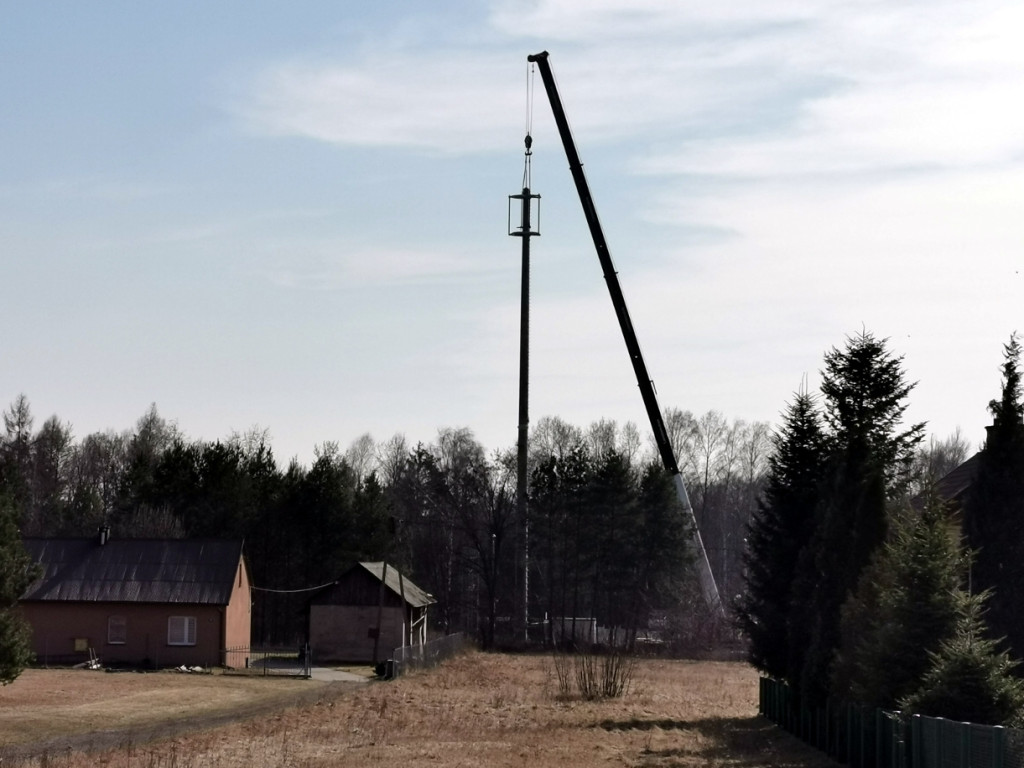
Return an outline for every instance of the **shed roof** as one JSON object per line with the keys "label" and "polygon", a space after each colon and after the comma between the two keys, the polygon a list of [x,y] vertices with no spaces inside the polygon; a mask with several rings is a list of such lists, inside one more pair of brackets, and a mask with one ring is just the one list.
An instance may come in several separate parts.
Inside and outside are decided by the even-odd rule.
{"label": "shed roof", "polygon": [[237,571],[242,558],[242,542],[238,540],[188,540],[112,539],[101,545],[95,538],[26,538],[23,542],[28,553],[43,569],[42,575],[27,588],[21,601],[115,602],[225,605],[229,603]]}
{"label": "shed roof", "polygon": [[[399,576],[399,572],[394,566],[389,564],[384,577],[385,586],[401,598],[404,590],[404,599],[411,607],[418,608],[436,603],[434,597],[416,585],[407,578]],[[361,567],[380,581],[384,572],[384,562],[360,562],[350,570]]]}

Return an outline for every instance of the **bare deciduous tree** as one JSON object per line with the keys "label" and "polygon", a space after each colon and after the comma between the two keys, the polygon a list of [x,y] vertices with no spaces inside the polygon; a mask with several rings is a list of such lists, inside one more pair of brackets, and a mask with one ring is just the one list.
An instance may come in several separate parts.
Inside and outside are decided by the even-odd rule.
{"label": "bare deciduous tree", "polygon": [[370,433],[364,433],[353,441],[345,451],[344,458],[360,483],[376,469],[376,445]]}
{"label": "bare deciduous tree", "polygon": [[531,465],[536,466],[535,458],[554,456],[560,458],[565,456],[583,442],[583,434],[581,429],[568,423],[556,416],[545,416],[538,420],[530,435]]}
{"label": "bare deciduous tree", "polygon": [[382,484],[386,487],[393,486],[399,479],[409,458],[410,450],[404,434],[396,433],[392,437],[376,446],[375,461]]}
{"label": "bare deciduous tree", "polygon": [[592,423],[587,429],[585,435],[585,440],[592,456],[599,461],[617,449],[617,426],[614,420],[602,418]]}
{"label": "bare deciduous tree", "polygon": [[932,435],[927,444],[919,447],[915,454],[912,472],[913,478],[909,491],[912,496],[922,492],[964,462],[970,453],[970,444],[958,427],[944,439],[937,439]]}

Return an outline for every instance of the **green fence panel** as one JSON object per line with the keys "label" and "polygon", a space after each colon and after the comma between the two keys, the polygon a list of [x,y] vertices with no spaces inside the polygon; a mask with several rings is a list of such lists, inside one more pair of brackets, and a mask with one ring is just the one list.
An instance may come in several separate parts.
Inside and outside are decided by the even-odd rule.
{"label": "green fence panel", "polygon": [[842,763],[857,768],[1024,768],[1024,730],[964,723],[918,715],[908,716],[899,713],[855,705],[830,703],[824,708],[807,708],[784,682],[762,677],[759,687],[759,711],[761,715]]}

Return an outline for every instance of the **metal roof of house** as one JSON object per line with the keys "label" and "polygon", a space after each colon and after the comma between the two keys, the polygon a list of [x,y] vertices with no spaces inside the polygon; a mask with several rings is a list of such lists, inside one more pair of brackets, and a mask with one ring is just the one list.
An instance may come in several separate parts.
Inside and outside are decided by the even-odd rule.
{"label": "metal roof of house", "polygon": [[20,600],[27,601],[121,602],[225,605],[229,602],[242,554],[242,542],[238,540],[190,540],[110,539],[103,545],[96,537],[55,539],[27,538],[23,542],[28,553],[43,569],[42,575],[28,587]]}
{"label": "metal roof of house", "polygon": [[964,494],[973,482],[977,473],[980,453],[975,454],[941,478],[935,485],[935,491],[942,501],[961,503]]}
{"label": "metal roof of house", "polygon": [[[416,585],[407,578],[399,576],[399,572],[394,566],[389,564],[384,577],[385,586],[401,598],[404,590],[404,598],[407,604],[415,608],[419,608],[436,603],[434,597]],[[360,562],[356,567],[362,567],[374,576],[377,580],[381,580],[384,569],[384,562]]]}

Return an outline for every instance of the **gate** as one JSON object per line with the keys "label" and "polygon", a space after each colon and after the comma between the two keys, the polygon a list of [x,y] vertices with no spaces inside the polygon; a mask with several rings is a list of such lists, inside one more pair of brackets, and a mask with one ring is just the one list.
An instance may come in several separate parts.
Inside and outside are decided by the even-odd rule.
{"label": "gate", "polygon": [[309,678],[311,673],[309,646],[304,644],[301,648],[284,648],[241,646],[222,650],[222,665],[228,673],[268,676],[289,676]]}

